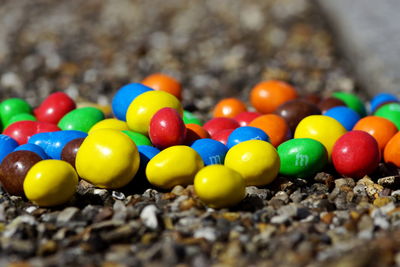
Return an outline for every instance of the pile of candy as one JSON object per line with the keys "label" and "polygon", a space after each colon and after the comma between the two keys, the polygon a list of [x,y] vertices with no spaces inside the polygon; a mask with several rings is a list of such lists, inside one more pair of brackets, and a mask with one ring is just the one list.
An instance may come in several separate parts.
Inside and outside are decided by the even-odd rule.
{"label": "pile of candy", "polygon": [[[98,187],[109,189],[123,188],[142,177],[154,187],[169,190],[175,186],[194,184],[195,193],[208,207],[219,208],[232,206],[244,199],[246,185],[266,186],[280,174],[284,176],[308,178],[331,164],[340,175],[358,178],[374,173],[382,157],[385,162],[400,167],[400,103],[395,95],[384,93],[375,96],[370,103],[369,113],[361,100],[351,93],[338,92],[325,99],[315,95],[299,97],[295,88],[285,82],[272,80],[259,83],[251,90],[250,101],[255,111],[249,111],[243,101],[233,98],[224,99],[215,106],[212,119],[203,125],[197,117],[181,107],[181,84],[167,75],[153,74],[139,83],[133,83],[120,88],[113,98],[111,108],[93,105],[80,107],[66,94],[59,92],[50,95],[34,111],[26,101],[16,98],[4,100],[0,105],[0,117],[4,129],[0,139],[0,180],[3,187],[8,193],[25,197],[39,206],[53,206],[67,203],[75,193],[80,178]],[[107,110],[112,110],[112,117]]]}

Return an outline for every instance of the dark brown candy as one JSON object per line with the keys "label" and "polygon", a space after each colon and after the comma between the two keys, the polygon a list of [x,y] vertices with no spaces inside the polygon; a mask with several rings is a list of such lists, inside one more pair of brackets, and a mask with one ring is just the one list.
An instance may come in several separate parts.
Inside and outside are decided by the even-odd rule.
{"label": "dark brown candy", "polygon": [[308,94],[302,97],[303,100],[310,102],[316,105],[321,101],[321,97],[317,94],[313,93],[309,93],[311,94]]}
{"label": "dark brown candy", "polygon": [[339,106],[346,106],[346,104],[341,100],[337,98],[331,97],[330,97],[323,99],[318,105],[318,106],[322,113],[323,114],[328,110],[334,107]]}
{"label": "dark brown candy", "polygon": [[0,166],[0,181],[3,187],[9,194],[19,196],[24,196],[23,183],[28,172],[30,168],[42,159],[39,155],[31,151],[22,150],[20,151],[16,151],[9,154],[4,158]]}
{"label": "dark brown candy", "polygon": [[77,138],[67,143],[63,149],[61,155],[61,159],[69,163],[75,168],[75,163],[76,155],[81,145],[85,139],[86,138]]}
{"label": "dark brown candy", "polygon": [[274,113],[284,118],[288,124],[289,128],[293,134],[299,122],[304,118],[311,115],[320,115],[321,113],[320,109],[314,104],[304,100],[299,99],[295,99],[284,103],[278,107]]}

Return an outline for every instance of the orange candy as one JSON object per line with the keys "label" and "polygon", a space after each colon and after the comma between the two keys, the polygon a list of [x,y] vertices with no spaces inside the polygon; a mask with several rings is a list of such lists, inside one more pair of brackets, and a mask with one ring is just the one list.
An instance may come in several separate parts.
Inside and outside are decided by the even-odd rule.
{"label": "orange candy", "polygon": [[271,144],[275,147],[279,146],[283,142],[287,140],[290,136],[290,130],[288,125],[286,121],[281,117],[277,115],[273,114],[267,114],[258,117],[251,122],[248,126],[256,127],[261,129],[269,136]]}
{"label": "orange candy", "polygon": [[182,98],[182,88],[180,83],[175,79],[167,75],[160,73],[156,73],[146,77],[141,83],[155,90],[158,90],[167,92],[173,95],[179,99],[180,101]]}
{"label": "orange candy", "polygon": [[232,118],[241,113],[247,111],[246,105],[240,100],[235,98],[225,98],[218,102],[213,111],[213,117],[225,117]]}
{"label": "orange candy", "polygon": [[368,116],[359,120],[353,128],[353,130],[359,130],[364,131],[368,133],[374,137],[378,143],[380,149],[382,152],[386,145],[389,141],[398,131],[396,125],[390,121],[384,118],[376,116]]}
{"label": "orange candy", "polygon": [[282,81],[274,80],[270,80],[261,82],[251,89],[250,96],[250,101],[253,106],[258,112],[263,113],[271,113],[275,111],[277,107],[286,102],[293,99],[297,98],[297,93],[294,87]]}
{"label": "orange candy", "polygon": [[400,131],[399,131],[392,137],[386,145],[385,149],[384,150],[384,161],[387,163],[391,163],[397,166],[398,167],[400,167]]}
{"label": "orange candy", "polygon": [[185,125],[187,129],[185,141],[184,143],[188,145],[190,145],[196,140],[206,138],[210,138],[210,136],[208,132],[201,126],[197,124],[193,124],[192,123],[188,124],[185,124]]}

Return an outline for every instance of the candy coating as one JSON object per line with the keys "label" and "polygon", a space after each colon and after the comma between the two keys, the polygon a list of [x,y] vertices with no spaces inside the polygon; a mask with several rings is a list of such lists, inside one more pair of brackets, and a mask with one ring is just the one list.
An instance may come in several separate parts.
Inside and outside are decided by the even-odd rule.
{"label": "candy coating", "polygon": [[212,208],[226,208],[235,205],[244,199],[245,195],[245,183],[243,177],[237,172],[223,165],[211,165],[200,170],[196,175],[194,181],[194,189],[199,198],[208,206]]}
{"label": "candy coating", "polygon": [[96,108],[92,107],[84,107],[78,108],[73,110],[68,113],[59,121],[58,126],[61,130],[75,130],[84,132],[88,133],[92,126],[104,119],[104,115],[102,111]]}
{"label": "candy coating", "polygon": [[57,124],[62,117],[69,112],[76,108],[75,102],[66,94],[62,92],[56,92],[49,95],[34,111],[36,118],[40,121],[52,123]]}
{"label": "candy coating", "polygon": [[224,162],[225,156],[228,150],[227,146],[218,141],[212,139],[206,138],[204,139],[200,139],[195,141],[191,146],[201,157],[203,161],[205,166],[209,165],[218,164],[223,164]]}

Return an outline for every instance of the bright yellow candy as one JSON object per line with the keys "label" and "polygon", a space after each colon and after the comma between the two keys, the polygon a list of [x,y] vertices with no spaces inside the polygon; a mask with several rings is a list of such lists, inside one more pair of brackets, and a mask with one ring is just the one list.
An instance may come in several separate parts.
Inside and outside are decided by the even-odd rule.
{"label": "bright yellow candy", "polygon": [[89,134],[93,133],[95,131],[101,129],[113,129],[121,131],[128,130],[129,130],[127,123],[123,121],[113,118],[108,118],[110,119],[105,119],[99,122],[92,126],[88,133]]}
{"label": "bright yellow candy", "polygon": [[64,161],[50,159],[52,160],[43,160],[35,164],[28,172],[23,184],[24,191],[27,198],[34,203],[40,206],[46,207],[60,205],[65,203],[71,199],[75,193],[78,183],[78,176],[76,172],[70,164]]}
{"label": "bright yellow candy", "polygon": [[76,169],[79,176],[96,186],[103,188],[111,189],[123,187],[133,179],[138,169],[140,158],[136,145],[127,135],[120,131],[111,129],[100,129],[87,136],[79,149],[76,156]]}
{"label": "bright yellow candy", "polygon": [[196,175],[194,181],[194,189],[199,198],[208,206],[212,208],[223,208],[233,206],[245,198],[245,182],[242,176],[237,172],[223,165],[210,165],[200,170]]}
{"label": "bright yellow candy", "polygon": [[165,107],[175,108],[181,115],[183,113],[183,109],[178,99],[174,96],[170,94],[163,91],[149,91],[139,95],[133,100],[128,109],[126,116],[127,122],[129,127],[132,131],[147,135],[148,133],[150,121],[154,114],[159,110]]}
{"label": "bright yellow candy", "polygon": [[165,189],[170,189],[176,185],[185,185],[192,184],[196,174],[204,165],[203,161],[199,154],[193,149],[187,146],[180,145],[178,146],[173,146],[163,150],[150,160],[146,168],[146,175],[150,183],[158,187]]}
{"label": "bright yellow candy", "polygon": [[329,159],[331,159],[331,154],[333,146],[338,138],[339,138],[348,131],[336,120],[328,116],[320,115],[312,115],[302,119],[296,128],[294,135],[294,138],[308,138],[313,139],[318,141],[324,145],[328,153]]}
{"label": "bright yellow candy", "polygon": [[246,185],[251,186],[249,185],[262,186],[271,183],[276,177],[280,168],[280,160],[277,151],[270,143],[259,140],[250,140],[238,144],[231,148],[226,155],[225,160],[225,165],[241,174],[245,181]]}

